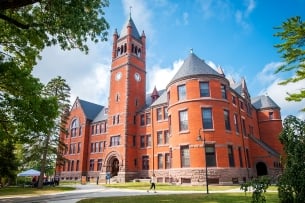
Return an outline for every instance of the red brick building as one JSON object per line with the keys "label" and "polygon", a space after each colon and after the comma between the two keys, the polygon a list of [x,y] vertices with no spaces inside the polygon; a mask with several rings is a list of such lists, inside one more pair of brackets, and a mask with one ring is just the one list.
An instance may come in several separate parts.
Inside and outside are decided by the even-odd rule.
{"label": "red brick building", "polygon": [[[269,175],[274,177],[281,171],[280,164],[280,155],[282,151],[278,136],[282,128],[282,123],[279,106],[268,96],[259,96],[255,98],[251,98],[244,79],[239,83],[233,83],[229,81],[221,70],[217,71],[213,69],[193,53],[187,57],[177,73],[171,80],[164,90],[159,91],[155,88],[152,93],[146,94],[146,38],[144,32],[140,35],[130,16],[119,35],[116,30],[113,36],[113,45],[109,95],[108,105],[103,106],[86,101],[77,98],[71,109],[71,114],[67,127],[70,133],[62,138],[68,147],[65,156],[68,160],[64,166],[57,166],[57,172],[62,180],[79,179],[83,176],[95,179],[99,176],[101,181],[105,179],[105,174],[110,173],[113,180],[123,182],[138,178],[146,178],[155,172],[158,182],[170,182],[198,184],[205,183],[205,170],[208,166],[208,182],[224,184],[243,180],[261,175]],[[202,139],[198,140],[199,134]]]}

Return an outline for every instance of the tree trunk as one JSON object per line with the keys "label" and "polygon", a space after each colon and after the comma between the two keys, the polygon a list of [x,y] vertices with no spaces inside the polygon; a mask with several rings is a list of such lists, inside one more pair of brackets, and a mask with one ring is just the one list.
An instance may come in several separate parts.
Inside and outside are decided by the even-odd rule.
{"label": "tree trunk", "polygon": [[38,183],[38,187],[40,190],[43,186],[44,175],[46,166],[47,158],[48,147],[49,145],[50,135],[47,135],[45,141],[43,149],[43,152],[41,162],[41,166],[39,179]]}

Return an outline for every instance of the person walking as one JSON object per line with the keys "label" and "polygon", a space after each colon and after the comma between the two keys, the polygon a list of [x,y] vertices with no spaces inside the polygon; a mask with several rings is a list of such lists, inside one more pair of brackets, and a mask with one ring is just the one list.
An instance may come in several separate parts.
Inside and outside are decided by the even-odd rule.
{"label": "person walking", "polygon": [[156,179],[155,174],[153,174],[150,181],[150,189],[146,191],[148,192],[153,189],[154,191],[154,193],[156,193],[156,189],[155,191],[156,186],[155,183],[156,183]]}

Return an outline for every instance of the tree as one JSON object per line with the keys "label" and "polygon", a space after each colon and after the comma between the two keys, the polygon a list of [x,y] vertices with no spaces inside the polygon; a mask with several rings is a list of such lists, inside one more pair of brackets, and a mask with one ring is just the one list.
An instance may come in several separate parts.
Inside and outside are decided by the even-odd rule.
{"label": "tree", "polygon": [[[283,59],[284,59],[285,63],[276,70],[276,73],[290,71],[295,70],[295,75],[287,79],[280,83],[281,85],[285,85],[289,83],[294,83],[305,79],[305,22],[302,22],[301,17],[297,16],[289,19],[285,22],[284,21],[280,27],[275,27],[275,29],[280,30],[273,36],[279,37],[284,43],[276,44],[275,46]],[[295,93],[288,93],[288,97],[285,98],[289,101],[294,101],[298,102],[302,101],[305,97],[305,90],[303,87],[299,92]],[[305,111],[304,107],[301,111]]]}
{"label": "tree", "polygon": [[289,116],[285,118],[283,125],[283,130],[280,135],[280,140],[283,145],[285,154],[282,161],[284,169],[282,174],[279,179],[279,185],[278,189],[279,193],[279,197],[282,203],[301,203],[305,202],[305,161],[305,121],[299,119],[294,116]]}
{"label": "tree", "polygon": [[1,29],[0,36],[0,43],[2,60],[10,58],[20,67],[33,68],[36,63],[37,58],[40,58],[39,53],[47,46],[59,44],[63,50],[68,50],[77,48],[88,54],[87,40],[95,42],[107,40],[107,29],[110,27],[104,17],[103,7],[107,7],[109,4],[108,0],[38,0],[0,0],[0,25]]}
{"label": "tree", "polygon": [[43,184],[43,178],[47,163],[48,157],[53,157],[53,160],[58,159],[58,160],[62,159],[61,155],[62,148],[66,146],[60,142],[60,133],[67,133],[65,126],[67,122],[69,109],[70,89],[65,80],[59,76],[59,77],[53,79],[46,85],[44,89],[44,93],[46,97],[56,98],[57,104],[58,105],[57,112],[57,117],[53,118],[54,125],[50,128],[48,133],[43,136],[42,148],[41,149],[42,155],[41,162],[41,166],[40,170],[41,172],[38,184],[38,188],[42,188]]}
{"label": "tree", "polygon": [[[54,117],[53,113],[51,110],[57,107],[56,100],[51,98],[42,98],[41,95],[43,86],[38,79],[32,77],[29,70],[25,69],[19,69],[14,62],[9,61],[4,63],[0,63],[0,143],[1,147],[0,160],[0,166],[1,176],[6,177],[12,177],[19,165],[16,159],[14,147],[15,143],[27,143],[31,141],[32,137],[30,136],[32,133],[45,132],[54,124],[47,119]],[[6,160],[11,164],[5,164]],[[15,167],[10,167],[12,163]]]}

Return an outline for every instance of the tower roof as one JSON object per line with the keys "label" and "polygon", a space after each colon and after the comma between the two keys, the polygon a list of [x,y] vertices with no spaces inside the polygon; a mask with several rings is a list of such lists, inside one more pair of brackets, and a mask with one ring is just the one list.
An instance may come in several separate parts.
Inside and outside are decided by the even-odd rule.
{"label": "tower roof", "polygon": [[185,60],[183,64],[175,75],[170,82],[171,83],[175,81],[189,76],[196,75],[200,75],[204,74],[211,75],[215,75],[223,77],[223,75],[219,73],[207,64],[201,59],[191,52],[189,56]]}
{"label": "tower roof", "polygon": [[278,109],[280,108],[269,96],[264,95],[256,97],[251,100],[252,105],[257,109],[274,108],[278,108]]}
{"label": "tower roof", "polygon": [[122,29],[120,34],[120,38],[125,37],[123,36],[127,36],[128,32],[128,26],[130,26],[132,31],[131,35],[135,38],[140,39],[140,35],[131,17],[125,22],[125,23]]}

